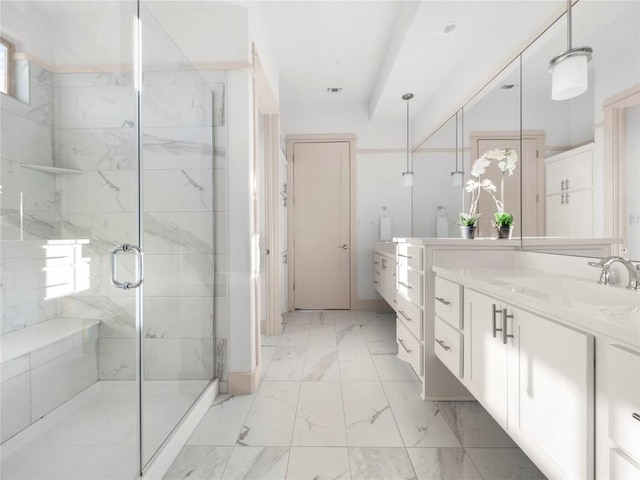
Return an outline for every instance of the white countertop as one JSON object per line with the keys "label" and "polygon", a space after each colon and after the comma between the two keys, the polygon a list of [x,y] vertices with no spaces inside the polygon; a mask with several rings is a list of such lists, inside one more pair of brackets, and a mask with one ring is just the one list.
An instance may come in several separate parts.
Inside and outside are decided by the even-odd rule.
{"label": "white countertop", "polygon": [[620,286],[605,286],[598,284],[596,280],[569,275],[561,275],[538,269],[516,266],[492,268],[463,268],[434,266],[433,271],[439,276],[486,294],[495,296],[514,306],[530,310],[543,315],[551,317],[580,329],[588,329],[611,337],[640,348],[640,292],[628,290]]}
{"label": "white countertop", "polygon": [[552,237],[515,237],[511,239],[498,239],[494,237],[482,237],[471,240],[459,238],[442,238],[420,237],[394,237],[392,242],[431,245],[459,245],[472,247],[480,245],[499,248],[502,247],[518,247],[522,245],[526,247],[537,246],[588,245],[616,244],[621,243],[621,239],[603,238],[574,238]]}

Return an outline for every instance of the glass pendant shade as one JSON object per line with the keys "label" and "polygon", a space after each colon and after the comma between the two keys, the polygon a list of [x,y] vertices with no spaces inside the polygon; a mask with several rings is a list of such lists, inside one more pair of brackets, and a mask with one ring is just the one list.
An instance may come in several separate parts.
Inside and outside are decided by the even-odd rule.
{"label": "glass pendant shade", "polygon": [[451,180],[452,186],[457,187],[462,185],[463,176],[463,172],[459,171],[453,171],[455,172],[451,172]]}
{"label": "glass pendant shade", "polygon": [[564,100],[573,98],[585,92],[588,87],[588,55],[573,55],[565,58],[554,64],[552,68],[552,100]]}
{"label": "glass pendant shade", "polygon": [[403,172],[402,177],[403,175],[403,184],[405,187],[409,187],[413,186],[413,172]]}

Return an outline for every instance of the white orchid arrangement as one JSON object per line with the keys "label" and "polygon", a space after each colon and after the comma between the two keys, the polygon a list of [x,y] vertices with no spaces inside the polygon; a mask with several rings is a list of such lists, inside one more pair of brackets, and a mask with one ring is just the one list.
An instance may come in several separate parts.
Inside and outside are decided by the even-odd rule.
{"label": "white orchid arrangement", "polygon": [[[490,194],[496,206],[497,211],[495,215],[497,225],[505,225],[510,226],[513,220],[513,216],[504,211],[504,186],[505,176],[512,176],[516,168],[517,158],[517,154],[515,150],[510,148],[494,149],[486,152],[474,162],[471,172],[472,177],[466,184],[465,190],[472,195],[469,214],[460,214],[466,217],[477,218],[477,210],[481,189]],[[496,185],[489,179],[481,179],[482,175],[486,172],[487,167],[491,165],[492,161],[496,162],[501,174],[499,199]]]}

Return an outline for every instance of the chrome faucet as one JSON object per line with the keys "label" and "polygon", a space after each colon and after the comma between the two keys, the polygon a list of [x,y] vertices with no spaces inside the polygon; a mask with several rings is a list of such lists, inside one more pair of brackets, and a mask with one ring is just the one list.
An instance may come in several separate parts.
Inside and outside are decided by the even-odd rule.
{"label": "chrome faucet", "polygon": [[597,262],[588,262],[588,266],[598,267],[602,269],[598,283],[605,285],[609,285],[613,284],[610,268],[612,264],[618,262],[624,265],[628,272],[628,283],[627,288],[633,290],[640,290],[640,264],[635,266],[628,260],[618,256],[609,256]]}

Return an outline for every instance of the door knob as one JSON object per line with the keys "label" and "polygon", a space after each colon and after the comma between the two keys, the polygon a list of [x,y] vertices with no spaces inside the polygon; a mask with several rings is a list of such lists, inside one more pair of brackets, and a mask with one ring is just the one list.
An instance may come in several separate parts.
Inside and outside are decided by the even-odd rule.
{"label": "door knob", "polygon": [[346,250],[350,247],[346,244],[342,244],[344,245],[339,245],[338,248],[342,248],[342,249]]}

